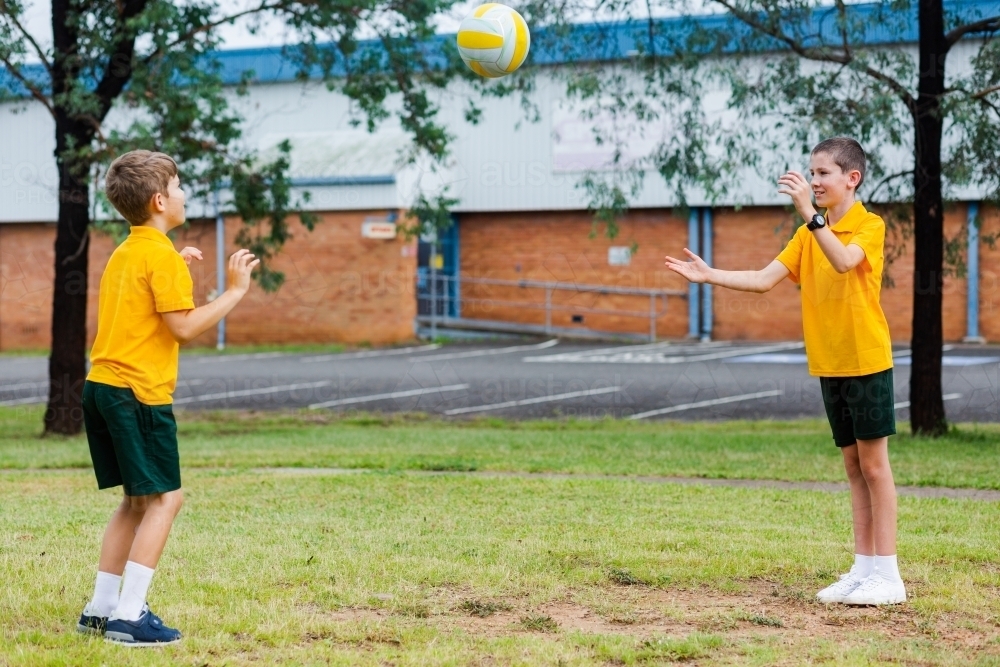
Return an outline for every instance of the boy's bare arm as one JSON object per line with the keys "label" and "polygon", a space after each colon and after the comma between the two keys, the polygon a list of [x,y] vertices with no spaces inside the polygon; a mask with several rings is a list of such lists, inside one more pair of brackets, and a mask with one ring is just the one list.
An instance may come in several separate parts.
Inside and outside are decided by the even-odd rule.
{"label": "boy's bare arm", "polygon": [[728,271],[711,268],[699,257],[685,247],[684,252],[693,261],[685,261],[666,256],[666,266],[691,282],[712,284],[735,290],[762,293],[769,291],[790,273],[787,267],[775,259],[761,271]]}
{"label": "boy's bare arm", "polygon": [[231,311],[243,297],[249,289],[251,272],[261,262],[243,248],[229,258],[228,279],[229,288],[210,303],[204,306],[189,310],[162,313],[163,319],[174,338],[182,345],[189,342],[215,325]]}
{"label": "boy's bare arm", "polygon": [[[835,270],[839,273],[845,273],[858,265],[865,257],[864,251],[860,246],[853,244],[843,245],[828,225],[812,231],[821,249]],[[801,173],[790,171],[778,180],[780,193],[789,195],[792,199],[794,205],[804,220],[809,221],[816,215],[817,211],[812,202],[812,193],[809,183]]]}

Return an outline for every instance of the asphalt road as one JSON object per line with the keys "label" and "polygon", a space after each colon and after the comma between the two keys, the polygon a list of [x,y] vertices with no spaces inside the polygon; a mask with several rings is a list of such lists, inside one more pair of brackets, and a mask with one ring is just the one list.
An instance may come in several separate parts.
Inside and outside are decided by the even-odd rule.
{"label": "asphalt road", "polygon": [[[343,411],[420,411],[457,419],[488,416],[519,419],[560,417],[656,419],[742,419],[816,417],[824,415],[818,380],[808,375],[801,343],[659,343],[651,345],[621,345],[537,340],[475,344],[428,345],[330,355],[269,353],[238,355],[182,355],[175,405],[188,409],[240,408],[265,410],[296,407]],[[952,421],[1000,422],[1000,347],[957,346],[946,349],[943,372],[947,414]],[[43,402],[47,391],[46,358],[0,357],[0,405],[28,405]],[[897,348],[895,375],[897,417],[906,420],[909,376],[908,350]]]}

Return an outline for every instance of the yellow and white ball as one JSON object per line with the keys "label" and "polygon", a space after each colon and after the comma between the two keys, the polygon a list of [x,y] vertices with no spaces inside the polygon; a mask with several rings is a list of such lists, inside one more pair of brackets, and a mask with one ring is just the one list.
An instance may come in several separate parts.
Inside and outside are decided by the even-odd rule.
{"label": "yellow and white ball", "polygon": [[502,77],[515,71],[526,59],[530,46],[530,35],[526,22],[518,12],[504,5],[496,3],[486,3],[476,8],[474,12],[462,21],[457,36],[458,49],[463,61],[476,73],[483,77],[492,78]]}

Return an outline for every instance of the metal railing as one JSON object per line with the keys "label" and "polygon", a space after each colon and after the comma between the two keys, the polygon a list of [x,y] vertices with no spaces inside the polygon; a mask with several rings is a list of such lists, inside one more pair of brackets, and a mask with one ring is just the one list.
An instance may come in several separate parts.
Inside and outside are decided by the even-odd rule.
{"label": "metal railing", "polygon": [[[512,280],[443,275],[432,269],[418,271],[417,281],[418,305],[418,322],[430,325],[432,338],[436,336],[438,327],[459,324],[470,326],[480,322],[487,328],[496,329],[497,320],[482,320],[462,318],[462,304],[472,306],[485,305],[537,310],[544,310],[544,328],[538,331],[538,326],[519,322],[508,322],[510,330],[536,331],[547,335],[577,331],[552,327],[552,312],[558,311],[586,314],[607,315],[648,319],[648,337],[651,342],[656,340],[657,319],[667,313],[668,297],[688,298],[688,291],[623,287],[554,281]],[[648,308],[637,310],[591,307],[569,304],[553,303],[553,292],[589,293],[603,295],[636,296],[648,298]],[[462,295],[461,287],[483,285],[545,291],[543,300],[515,300]]]}

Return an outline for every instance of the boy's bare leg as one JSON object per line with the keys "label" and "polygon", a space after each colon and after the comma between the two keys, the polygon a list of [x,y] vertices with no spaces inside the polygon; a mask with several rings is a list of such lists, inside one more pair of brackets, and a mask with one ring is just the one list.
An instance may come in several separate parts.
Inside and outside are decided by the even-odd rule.
{"label": "boy's bare leg", "polygon": [[122,574],[132,546],[136,531],[143,517],[142,510],[137,511],[133,508],[132,499],[126,494],[109,521],[104,534],[99,563],[99,571],[118,575]]}
{"label": "boy's bare leg", "polygon": [[876,555],[873,513],[873,502],[870,492],[868,483],[863,473],[859,456],[859,446],[855,444],[841,448],[851,493],[855,555],[872,556]]}
{"label": "boy's bare leg", "polygon": [[882,556],[896,555],[897,501],[896,490],[888,456],[888,436],[872,440],[858,440],[857,447],[861,470],[867,485],[871,500],[874,525],[874,540],[875,554]]}
{"label": "boy's bare leg", "polygon": [[[140,621],[144,611],[147,593],[155,570],[167,540],[173,523],[183,504],[183,495],[181,490],[130,498],[132,512],[140,513],[142,518],[135,531],[124,569],[120,599],[117,606],[111,616],[111,620]],[[111,632],[112,624],[110,620],[107,632]]]}
{"label": "boy's bare leg", "polygon": [[164,493],[132,498],[134,510],[141,512],[142,519],[138,526],[131,544],[131,548],[127,555],[127,560],[137,563],[154,570],[164,548],[174,520],[179,512],[183,503],[183,494],[181,490]]}

